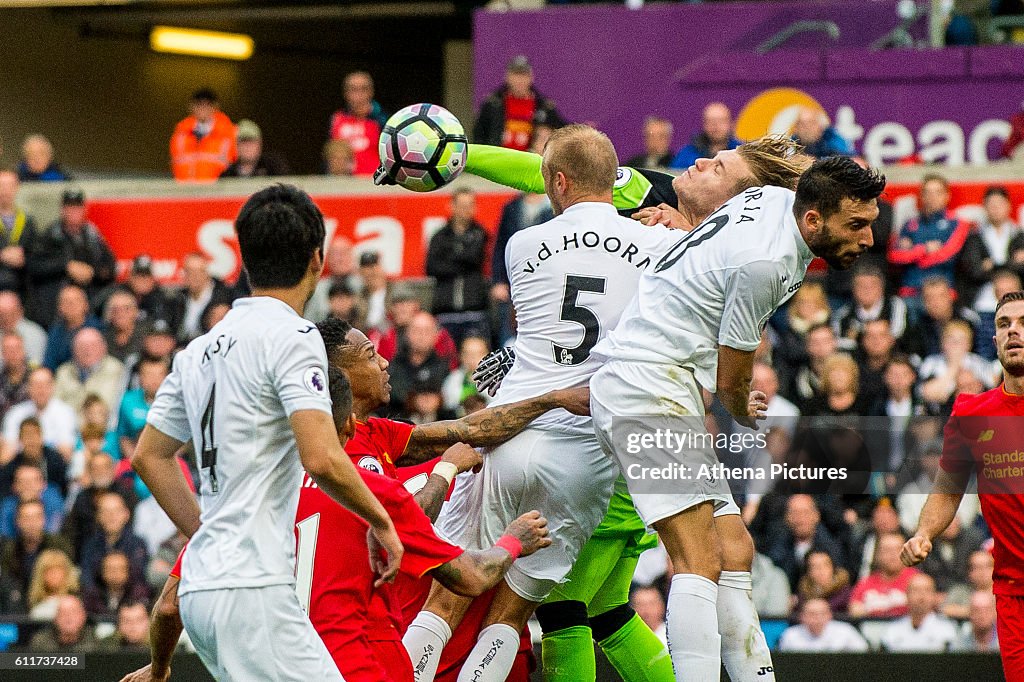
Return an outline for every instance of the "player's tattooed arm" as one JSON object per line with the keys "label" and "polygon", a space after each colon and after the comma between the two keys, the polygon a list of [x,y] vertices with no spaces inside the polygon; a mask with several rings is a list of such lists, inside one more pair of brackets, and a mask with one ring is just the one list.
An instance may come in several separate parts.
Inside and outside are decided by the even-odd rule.
{"label": "player's tattooed arm", "polygon": [[[493,546],[484,550],[469,550],[432,571],[432,576],[447,589],[462,596],[475,597],[495,586],[502,578],[516,559],[503,547]],[[548,536],[547,520],[534,510],[519,517],[506,528],[505,535],[514,537],[520,544],[522,549],[519,556],[527,556],[551,544],[551,540]]]}
{"label": "player's tattooed arm", "polygon": [[574,414],[589,415],[589,387],[554,390],[535,398],[481,410],[458,420],[441,421],[418,426],[413,430],[405,451],[397,463],[401,466],[415,465],[436,456],[453,444],[461,442],[474,447],[494,446],[505,442],[525,429],[533,420],[552,409],[563,408]]}
{"label": "player's tattooed arm", "polygon": [[[432,473],[424,487],[414,495],[414,499],[420,507],[432,522],[436,521],[452,481],[442,475]],[[478,451],[463,443],[457,443],[446,450],[440,461],[453,465],[457,474],[476,468],[481,462],[481,456]]]}

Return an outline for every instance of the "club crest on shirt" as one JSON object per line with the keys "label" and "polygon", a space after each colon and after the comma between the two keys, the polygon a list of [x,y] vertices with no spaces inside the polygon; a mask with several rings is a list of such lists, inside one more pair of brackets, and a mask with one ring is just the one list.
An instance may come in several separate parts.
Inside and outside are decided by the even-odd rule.
{"label": "club crest on shirt", "polygon": [[327,392],[327,384],[325,375],[322,369],[314,366],[307,369],[304,375],[303,382],[307,389],[316,396],[326,396]]}
{"label": "club crest on shirt", "polygon": [[367,455],[358,460],[357,465],[358,466],[372,472],[383,475],[384,473],[383,467],[375,457]]}

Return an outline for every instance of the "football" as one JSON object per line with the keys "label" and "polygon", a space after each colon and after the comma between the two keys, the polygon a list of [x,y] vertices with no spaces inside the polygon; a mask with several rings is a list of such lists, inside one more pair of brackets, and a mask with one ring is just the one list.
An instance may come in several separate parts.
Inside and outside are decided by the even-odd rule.
{"label": "football", "polygon": [[382,166],[388,177],[397,184],[414,191],[425,192],[437,189],[449,183],[463,171],[468,153],[468,143],[463,126],[453,114],[442,107],[427,103],[407,106],[388,118],[379,140],[379,154]]}

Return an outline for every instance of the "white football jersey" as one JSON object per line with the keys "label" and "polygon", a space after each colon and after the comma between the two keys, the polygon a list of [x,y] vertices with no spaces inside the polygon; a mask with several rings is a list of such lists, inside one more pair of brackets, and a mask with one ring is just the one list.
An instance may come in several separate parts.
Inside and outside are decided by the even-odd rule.
{"label": "white football jersey", "polygon": [[692,370],[700,386],[715,392],[719,344],[743,351],[753,351],[759,344],[762,330],[773,313],[800,288],[813,255],[799,231],[793,212],[795,192],[777,187],[757,187],[742,192],[709,216],[702,224],[678,240],[658,262],[644,272],[635,297],[616,328],[594,350],[595,355],[620,360],[678,365]]}
{"label": "white football jersey", "polygon": [[289,417],[298,410],[332,411],[327,382],[325,346],[317,328],[280,300],[268,297],[240,298],[225,318],[175,357],[173,371],[163,383],[146,418],[149,424],[179,441],[193,441],[200,470],[201,526],[189,543],[183,562],[180,594],[201,590],[258,587],[277,584],[294,584],[294,521],[303,474]]}
{"label": "white football jersey", "polygon": [[[591,356],[591,350],[616,324],[634,293],[641,274],[652,266],[683,233],[660,226],[648,227],[619,215],[613,205],[589,201],[568,207],[562,214],[545,223],[516,233],[508,242],[506,260],[517,323],[516,358],[491,406],[535,397],[550,390],[585,385],[601,363]],[[534,421],[534,425],[559,425],[590,430],[589,418],[574,416],[559,408]]]}

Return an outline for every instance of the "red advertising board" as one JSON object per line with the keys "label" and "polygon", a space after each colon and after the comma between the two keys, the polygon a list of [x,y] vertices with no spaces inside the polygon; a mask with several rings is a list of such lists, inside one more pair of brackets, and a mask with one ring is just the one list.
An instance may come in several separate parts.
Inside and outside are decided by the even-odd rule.
{"label": "red advertising board", "polygon": [[[124,272],[137,254],[147,253],[154,259],[154,271],[160,282],[178,281],[182,256],[199,250],[210,258],[212,274],[232,281],[239,274],[240,258],[232,223],[246,197],[233,197],[95,199],[89,202],[89,216],[107,239],[118,260],[119,271]],[[328,244],[334,236],[343,235],[352,240],[357,252],[378,251],[385,269],[392,277],[422,277],[429,237],[446,222],[449,212],[450,194],[409,194],[377,195],[321,195],[313,197],[325,216]],[[511,192],[477,194],[477,220],[493,235],[497,228],[502,207],[515,195]]]}
{"label": "red advertising board", "polygon": [[[233,231],[233,220],[245,198],[197,197],[193,198],[149,198],[97,199],[90,202],[89,214],[111,245],[123,272],[134,256],[145,252],[153,257],[155,273],[162,282],[177,282],[183,255],[193,251],[203,252],[210,258],[212,274],[233,281],[241,268],[237,244]],[[320,195],[314,197],[326,217],[328,242],[336,235],[344,235],[354,243],[357,253],[378,250],[387,273],[396,277],[424,276],[424,264],[429,238],[447,219],[450,194]],[[961,217],[978,223],[982,218],[982,199],[986,188],[993,184],[1001,184],[1009,190],[1014,209],[1013,216],[1018,223],[1024,224],[1024,179],[1001,183],[953,182],[951,207]],[[892,183],[887,189],[885,197],[894,204],[894,229],[898,228],[917,212],[918,183]],[[502,208],[514,195],[511,191],[477,194],[478,220],[494,236]]]}

